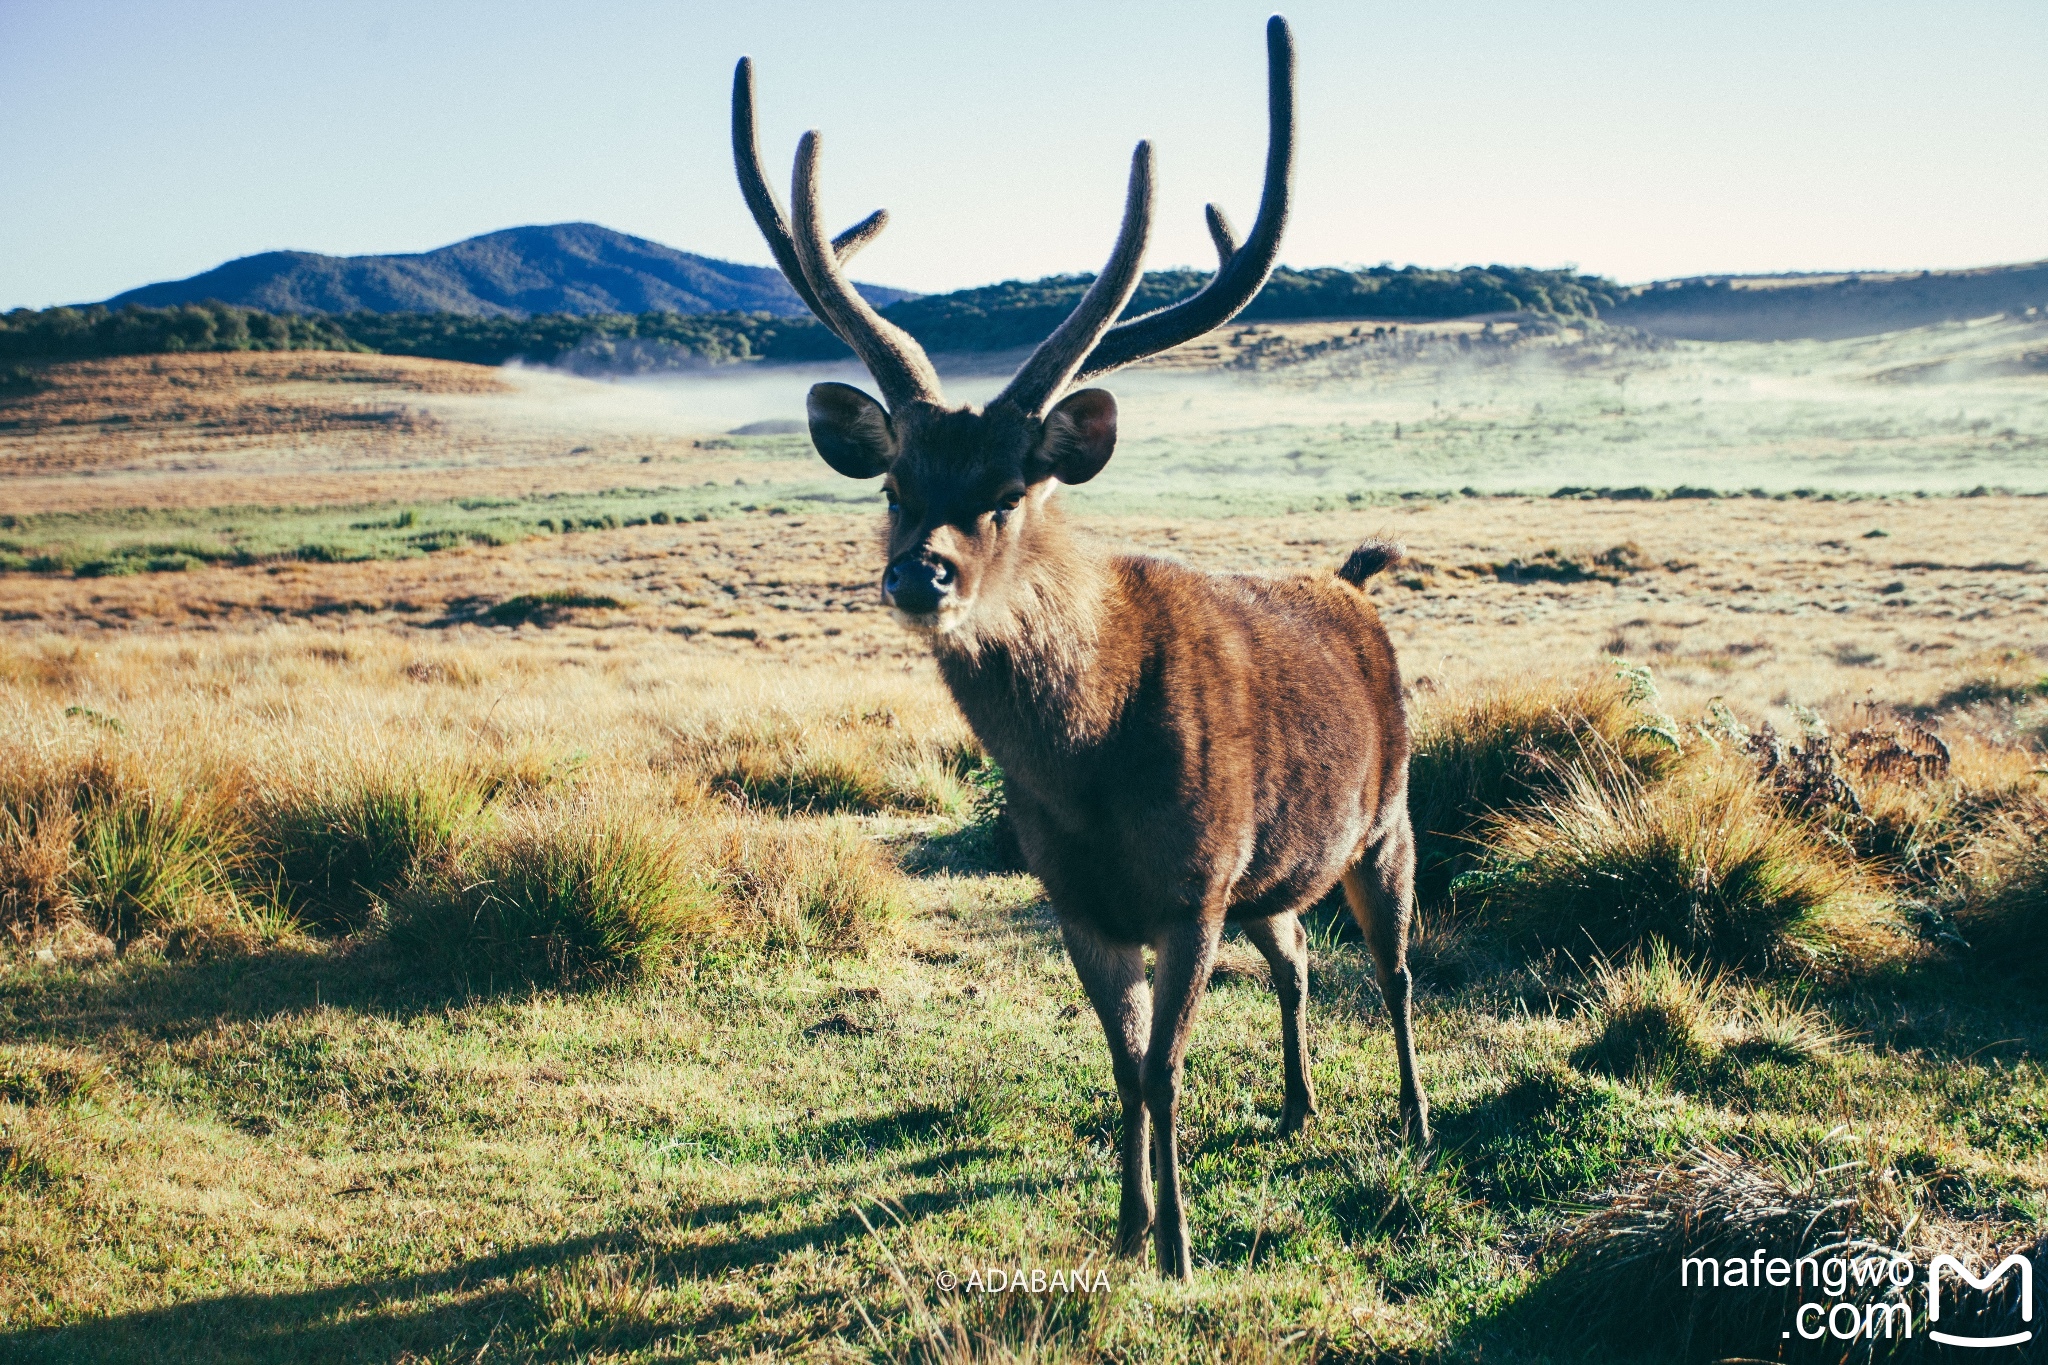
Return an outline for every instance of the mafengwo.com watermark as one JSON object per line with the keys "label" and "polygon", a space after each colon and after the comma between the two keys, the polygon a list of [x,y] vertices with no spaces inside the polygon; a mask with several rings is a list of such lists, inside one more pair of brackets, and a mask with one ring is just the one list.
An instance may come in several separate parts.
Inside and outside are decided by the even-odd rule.
{"label": "mafengwo.com watermark", "polygon": [[1987,1349],[2023,1346],[2033,1339],[2034,1264],[2023,1255],[2011,1254],[1979,1276],[1970,1258],[1938,1253],[1923,1265],[1903,1252],[1846,1244],[1791,1259],[1757,1247],[1748,1258],[1687,1257],[1680,1263],[1680,1288],[1690,1291],[1796,1289],[1800,1299],[1781,1337],[1839,1341],[1912,1338],[1917,1330],[1933,1341],[1950,1346]]}

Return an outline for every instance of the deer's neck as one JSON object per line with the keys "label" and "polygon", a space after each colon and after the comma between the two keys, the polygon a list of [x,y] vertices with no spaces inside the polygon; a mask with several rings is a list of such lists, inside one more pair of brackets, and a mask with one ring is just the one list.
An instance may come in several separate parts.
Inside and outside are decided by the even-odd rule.
{"label": "deer's neck", "polygon": [[966,627],[939,637],[933,643],[942,675],[977,736],[1006,768],[1061,766],[1103,741],[1114,726],[1128,688],[1104,639],[1119,614],[1120,583],[1110,558],[1075,541],[1056,523],[1043,531],[1027,560],[1028,570],[1014,577],[997,600],[985,604]]}

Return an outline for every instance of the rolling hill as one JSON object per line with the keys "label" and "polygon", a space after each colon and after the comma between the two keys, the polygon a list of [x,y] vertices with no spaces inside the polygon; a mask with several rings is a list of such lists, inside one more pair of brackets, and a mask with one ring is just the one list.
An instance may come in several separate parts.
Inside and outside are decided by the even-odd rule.
{"label": "rolling hill", "polygon": [[[585,222],[509,228],[422,253],[344,257],[282,250],[241,258],[186,279],[143,286],[108,299],[108,306],[164,307],[213,300],[276,314],[427,313],[502,316],[757,312],[796,317],[807,311],[777,270],[711,259]],[[861,292],[878,307],[913,296],[910,292],[862,283]]]}
{"label": "rolling hill", "polygon": [[1838,340],[2005,313],[2048,312],[2048,261],[1961,270],[1807,275],[1705,277],[1658,282],[1640,289],[1601,311],[1601,319],[1669,337],[1708,341]]}

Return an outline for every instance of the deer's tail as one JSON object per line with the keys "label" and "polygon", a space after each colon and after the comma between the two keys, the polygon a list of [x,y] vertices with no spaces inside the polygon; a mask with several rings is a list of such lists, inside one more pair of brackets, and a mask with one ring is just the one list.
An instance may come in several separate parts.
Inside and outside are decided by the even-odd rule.
{"label": "deer's tail", "polygon": [[1339,577],[1357,587],[1362,587],[1368,579],[1399,562],[1404,557],[1405,549],[1400,543],[1376,539],[1366,541],[1359,545],[1336,572]]}

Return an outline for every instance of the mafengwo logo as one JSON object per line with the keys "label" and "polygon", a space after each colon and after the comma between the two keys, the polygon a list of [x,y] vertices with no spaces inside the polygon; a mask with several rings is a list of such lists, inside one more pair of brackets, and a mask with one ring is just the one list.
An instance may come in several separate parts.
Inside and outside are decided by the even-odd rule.
{"label": "mafengwo logo", "polygon": [[1946,1332],[1935,1326],[1940,1320],[1942,1300],[1942,1272],[1946,1267],[1973,1289],[1988,1295],[1995,1284],[2014,1268],[2020,1273],[2020,1320],[2027,1322],[2033,1321],[2033,1267],[2029,1260],[2018,1254],[2011,1255],[1980,1278],[1956,1257],[1944,1254],[1933,1258],[1928,1269],[1927,1310],[1928,1334],[1933,1341],[1957,1347],[1991,1348],[2023,1345],[2032,1339],[2032,1329],[1994,1337],[1977,1336]]}

